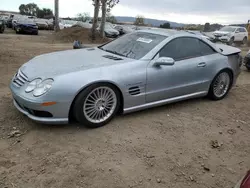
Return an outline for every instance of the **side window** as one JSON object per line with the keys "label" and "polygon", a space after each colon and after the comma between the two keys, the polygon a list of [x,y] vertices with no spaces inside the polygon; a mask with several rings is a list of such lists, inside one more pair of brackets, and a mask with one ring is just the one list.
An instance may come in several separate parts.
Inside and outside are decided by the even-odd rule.
{"label": "side window", "polygon": [[204,55],[208,55],[216,53],[216,51],[211,47],[207,44],[202,41],[199,41],[201,55],[204,56]]}
{"label": "side window", "polygon": [[236,32],[240,32],[240,28],[239,27],[236,31]]}
{"label": "side window", "polygon": [[240,28],[240,32],[246,32],[246,29],[242,28]]}
{"label": "side window", "polygon": [[195,38],[189,37],[181,37],[176,39],[175,39],[166,44],[160,51],[159,53],[159,57],[170,57],[177,61],[180,60],[192,58],[196,57],[201,56],[200,51],[200,49],[199,40]]}

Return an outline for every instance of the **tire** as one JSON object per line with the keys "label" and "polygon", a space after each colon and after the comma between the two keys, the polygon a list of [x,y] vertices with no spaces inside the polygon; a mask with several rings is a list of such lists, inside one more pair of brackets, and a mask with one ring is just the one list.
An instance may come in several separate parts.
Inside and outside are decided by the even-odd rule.
{"label": "tire", "polygon": [[[94,84],[88,87],[81,92],[76,98],[73,104],[73,114],[76,120],[83,125],[89,128],[97,128],[103,126],[109,122],[117,113],[119,109],[121,102],[120,104],[121,97],[119,92],[116,87],[110,84],[106,83],[102,83],[98,84]],[[106,98],[107,100],[104,99]]]}
{"label": "tire", "polygon": [[228,45],[232,45],[234,42],[234,37],[231,37],[228,43]]}
{"label": "tire", "polygon": [[[231,88],[232,82],[232,77],[231,72],[230,72],[227,70],[222,70],[216,75],[211,84],[209,89],[208,96],[211,100],[220,100],[227,96],[227,95]],[[221,85],[217,82],[219,82],[221,76],[225,76],[226,78]],[[221,91],[221,95],[217,94]],[[218,91],[216,92],[216,87]],[[224,88],[221,88],[222,87]]]}
{"label": "tire", "polygon": [[248,41],[247,42],[247,37],[244,37],[243,41],[242,42],[243,45],[246,45]]}

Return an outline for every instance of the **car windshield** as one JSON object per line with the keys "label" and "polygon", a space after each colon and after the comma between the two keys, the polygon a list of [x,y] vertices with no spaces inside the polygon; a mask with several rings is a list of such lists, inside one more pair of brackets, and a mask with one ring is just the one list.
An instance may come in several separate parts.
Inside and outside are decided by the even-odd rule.
{"label": "car windshield", "polygon": [[235,31],[235,28],[231,27],[224,27],[219,30],[220,31],[232,32]]}
{"label": "car windshield", "polygon": [[143,57],[150,51],[166,38],[167,38],[167,36],[163,36],[161,35],[143,32],[137,32],[129,34],[128,34],[113,41],[100,47],[99,48],[105,51],[116,54],[122,56],[134,59],[139,59]]}
{"label": "car windshield", "polygon": [[113,29],[111,25],[109,24],[105,24],[105,28],[108,29]]}
{"label": "car windshield", "polygon": [[19,21],[18,19],[18,23],[23,24],[35,24],[35,23],[33,19],[20,19]]}

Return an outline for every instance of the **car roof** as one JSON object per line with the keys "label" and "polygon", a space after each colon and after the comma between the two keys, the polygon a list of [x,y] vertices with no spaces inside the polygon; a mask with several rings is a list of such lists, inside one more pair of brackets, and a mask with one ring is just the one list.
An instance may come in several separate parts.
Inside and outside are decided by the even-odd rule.
{"label": "car roof", "polygon": [[225,26],[223,27],[227,27],[236,28],[234,29],[239,28],[243,28],[245,27],[237,26]]}

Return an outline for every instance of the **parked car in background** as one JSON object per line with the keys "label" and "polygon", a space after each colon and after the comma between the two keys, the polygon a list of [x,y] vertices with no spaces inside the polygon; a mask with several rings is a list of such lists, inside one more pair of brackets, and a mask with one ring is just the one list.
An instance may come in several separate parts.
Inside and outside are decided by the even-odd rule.
{"label": "parked car in background", "polygon": [[54,30],[54,23],[53,19],[50,19],[46,20],[46,21],[48,25],[48,29],[50,30]]}
{"label": "parked car in background", "polygon": [[134,31],[131,27],[124,25],[118,25],[114,26],[114,30],[115,28],[118,32],[119,31],[120,36],[121,35],[130,33]]}
{"label": "parked car in background", "polygon": [[93,128],[105,125],[119,112],[127,113],[196,97],[208,96],[213,100],[220,100],[224,98],[235,83],[240,72],[240,54],[241,50],[227,45],[213,43],[199,36],[180,31],[160,31],[151,29],[132,32],[108,43],[95,47],[51,53],[37,56],[21,66],[11,81],[10,86],[16,108],[33,120],[44,123],[66,123],[73,118],[84,125]]}
{"label": "parked car in background", "polygon": [[248,40],[248,33],[246,29],[247,28],[242,27],[232,26],[226,26],[215,32],[212,34],[215,36],[215,40],[230,44],[228,45],[232,45],[235,42],[239,42],[243,44],[246,44]]}
{"label": "parked car in background", "polygon": [[[108,23],[105,23],[104,32],[105,32],[105,36],[111,38],[117,38],[119,35],[120,34],[119,31],[118,31],[112,27],[112,25]],[[100,26],[99,25],[98,30],[100,30]]]}
{"label": "parked car in background", "polygon": [[244,59],[244,64],[246,68],[250,71],[250,49]]}
{"label": "parked car in background", "polygon": [[71,26],[74,27],[79,27],[91,29],[92,28],[92,24],[91,24],[88,22],[77,21],[74,25]]}
{"label": "parked car in background", "polygon": [[15,29],[17,34],[31,34],[38,35],[38,27],[33,19],[23,18],[25,19],[19,19],[16,24]]}
{"label": "parked car in background", "polygon": [[248,171],[246,175],[242,177],[242,178],[237,184],[234,188],[250,188],[250,171]]}
{"label": "parked car in background", "polygon": [[19,15],[14,15],[12,19],[12,29],[15,30],[16,30],[17,21],[21,19],[25,19],[25,16]]}
{"label": "parked car in background", "polygon": [[0,15],[0,20],[2,20],[7,27],[7,21],[9,17],[7,16],[2,15],[1,17]]}
{"label": "parked car in background", "polygon": [[49,25],[48,24],[47,19],[43,19],[37,18],[35,19],[34,20],[34,21],[38,27],[39,30],[48,30],[49,29]]}
{"label": "parked car in background", "polygon": [[115,29],[119,32],[120,35],[126,34],[125,33],[122,26],[120,25],[115,25],[114,28]]}
{"label": "parked car in background", "polygon": [[0,33],[3,33],[5,29],[5,21],[4,20],[0,18]]}
{"label": "parked car in background", "polygon": [[8,28],[12,28],[12,22],[14,15],[12,13],[7,20],[7,26]]}
{"label": "parked car in background", "polygon": [[200,31],[192,31],[194,30],[190,31],[192,30],[187,30],[187,32],[200,36],[204,38],[213,42],[214,41],[214,37],[208,36],[204,33]]}
{"label": "parked car in background", "polygon": [[70,20],[61,20],[60,23],[64,25],[64,28],[69,28],[76,24],[77,22],[78,21]]}

